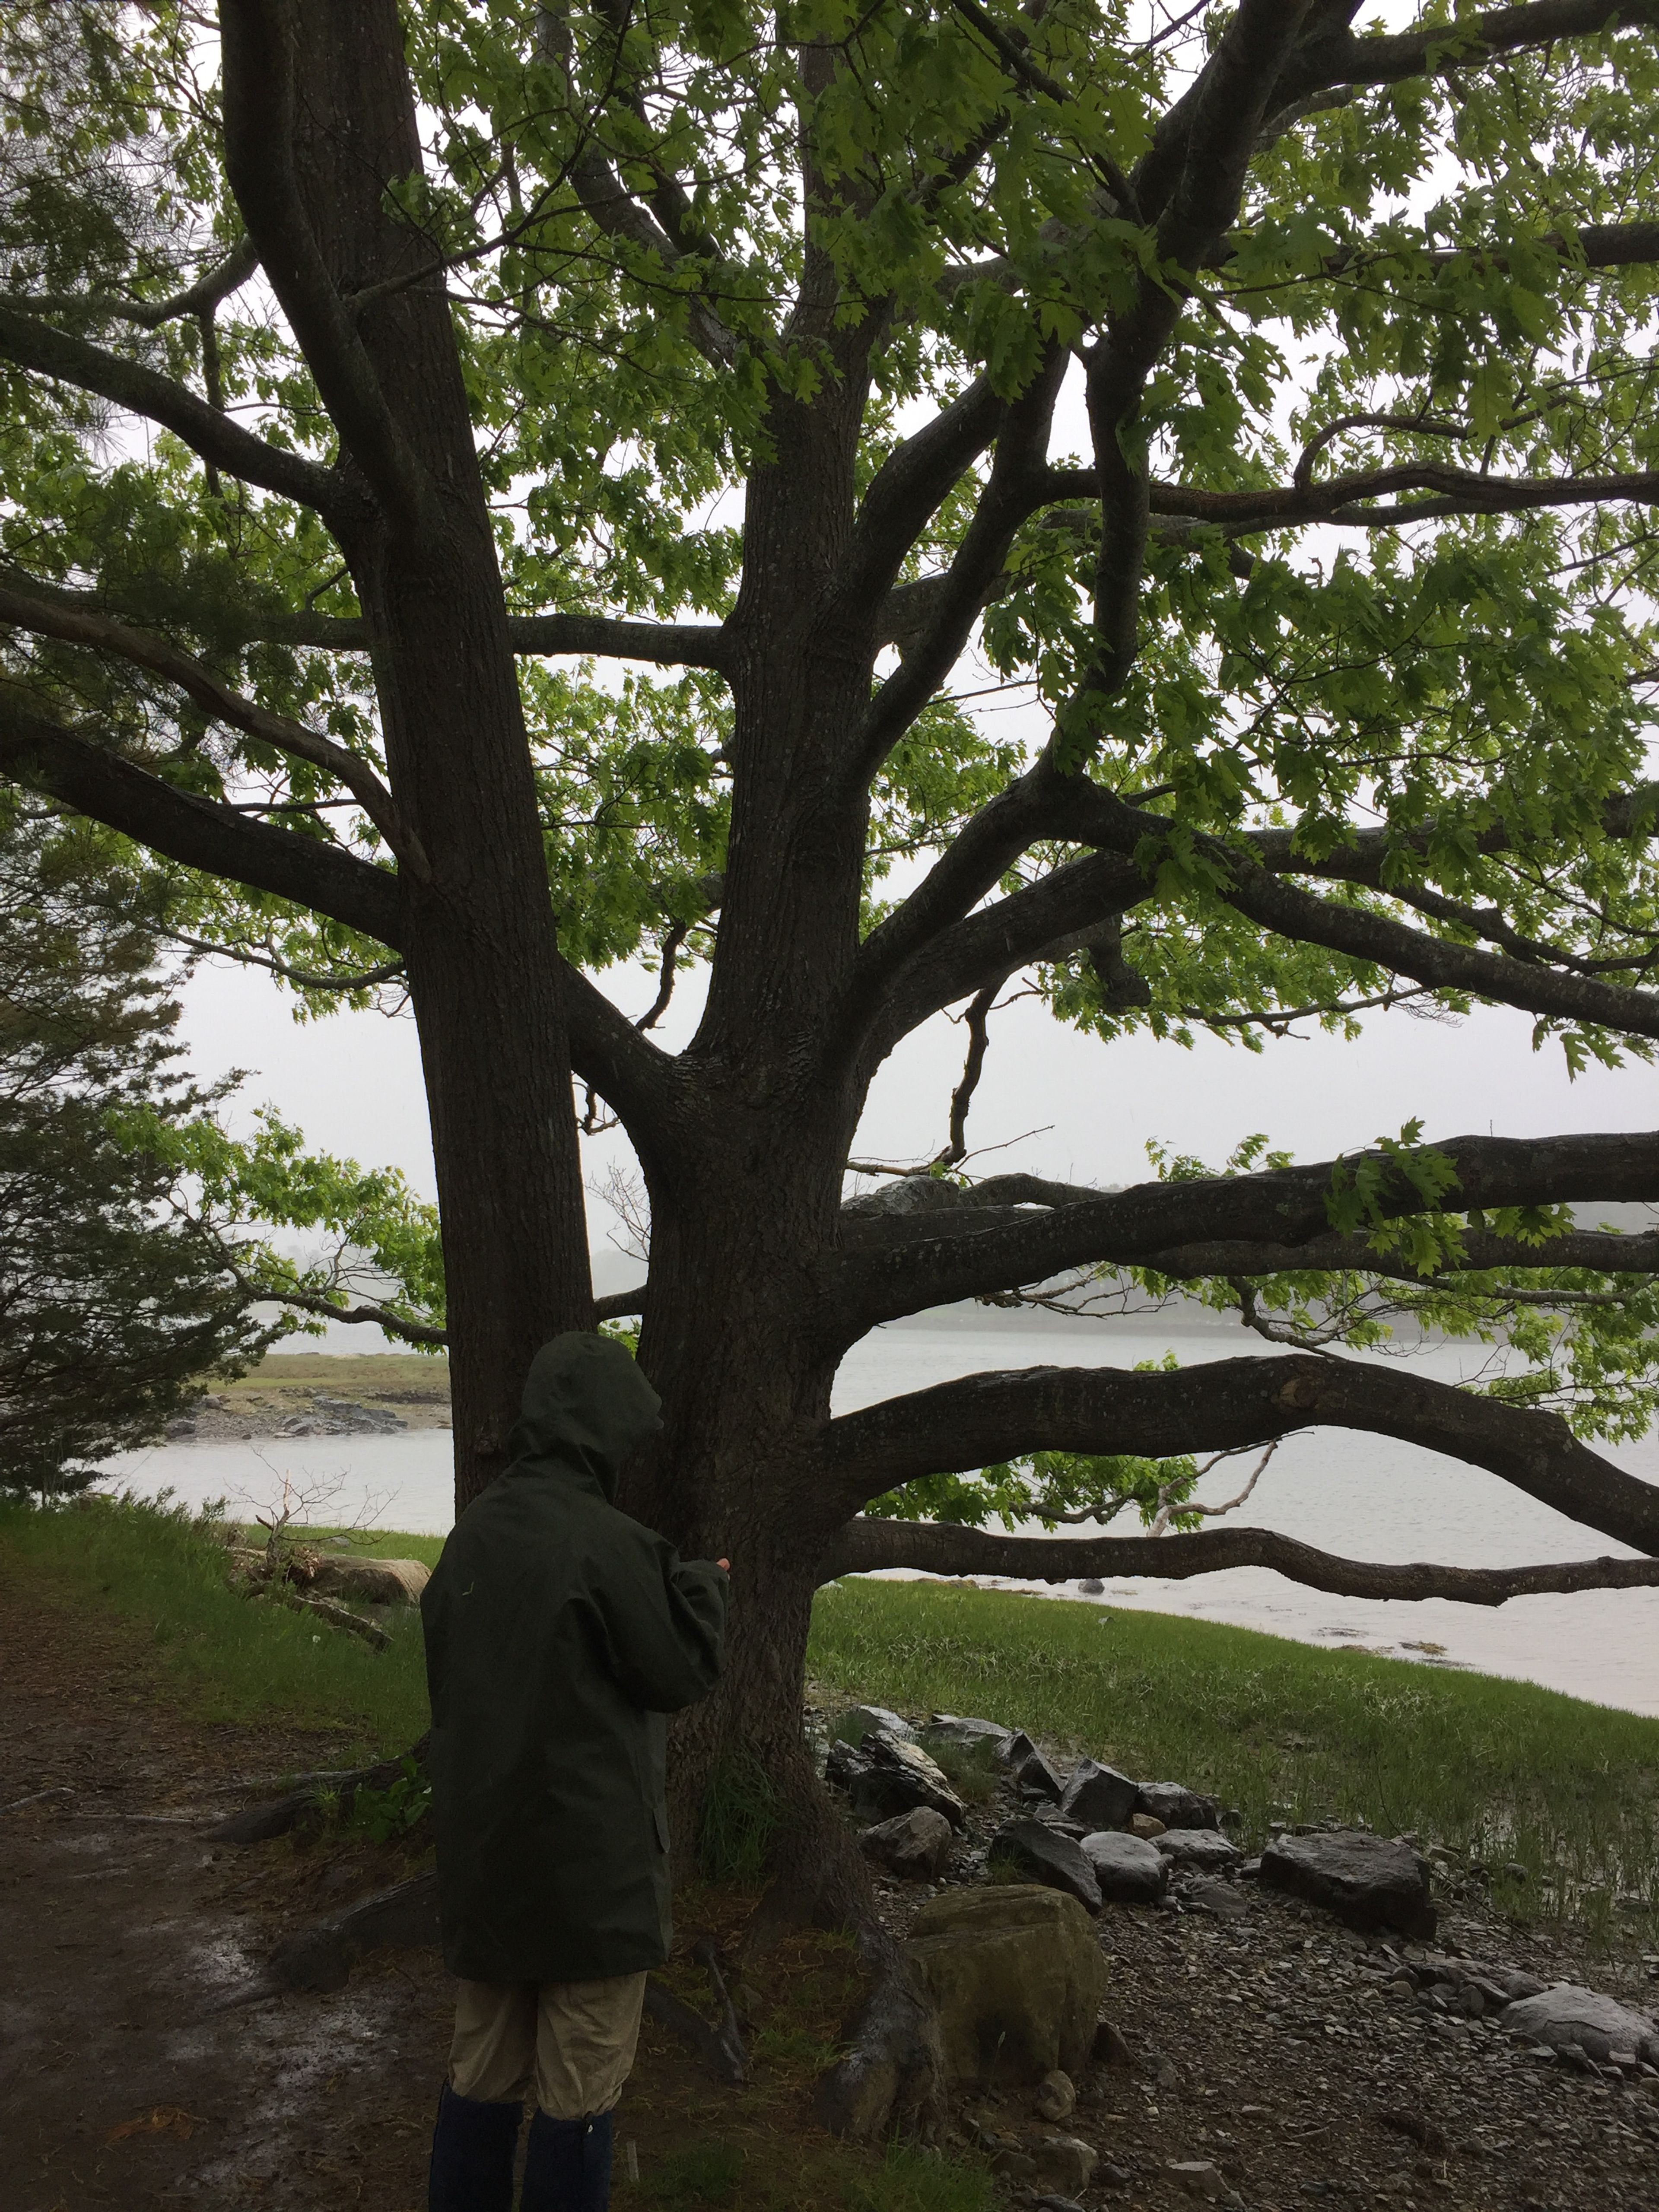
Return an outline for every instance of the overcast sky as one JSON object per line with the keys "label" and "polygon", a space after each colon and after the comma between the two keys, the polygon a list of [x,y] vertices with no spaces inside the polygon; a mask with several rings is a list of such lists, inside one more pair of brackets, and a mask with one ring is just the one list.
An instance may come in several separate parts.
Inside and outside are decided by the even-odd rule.
{"label": "overcast sky", "polygon": [[[1141,1038],[1107,1046],[1057,1024],[1036,1002],[1025,1000],[999,1014],[969,1130],[975,1146],[1012,1146],[975,1164],[981,1173],[1006,1166],[1100,1184],[1139,1180],[1148,1173],[1143,1146],[1155,1138],[1218,1164],[1242,1137],[1259,1129],[1306,1159],[1356,1148],[1419,1115],[1430,1138],[1490,1131],[1510,1136],[1659,1126],[1659,1072],[1637,1065],[1568,1080],[1559,1046],[1532,1052],[1528,1015],[1487,1009],[1457,1024],[1425,1024],[1399,1011],[1368,1017],[1363,1038],[1351,1045],[1322,1036],[1270,1044],[1262,1056],[1206,1039],[1191,1051]],[[359,1012],[295,1026],[285,995],[258,974],[213,965],[200,971],[186,992],[185,1031],[198,1073],[249,1070],[232,1122],[268,1100],[301,1126],[313,1146],[404,1170],[425,1194],[434,1191],[426,1115],[413,1021]],[[944,1140],[950,1091],[959,1070],[963,1033],[941,1016],[907,1042],[878,1077],[859,1142],[860,1154],[898,1162],[926,1158]],[[643,971],[618,969],[600,980],[629,1012],[642,1011],[652,994]],[[678,994],[665,1041],[681,1043],[696,1015],[696,989]],[[615,1135],[587,1145],[589,1178],[600,1177],[623,1149]],[[591,1208],[592,1241],[604,1250],[612,1219],[599,1204]]]}

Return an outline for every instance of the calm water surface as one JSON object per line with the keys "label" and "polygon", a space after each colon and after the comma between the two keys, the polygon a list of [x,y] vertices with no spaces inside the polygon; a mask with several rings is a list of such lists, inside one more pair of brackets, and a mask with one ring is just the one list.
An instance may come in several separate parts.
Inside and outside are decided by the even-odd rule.
{"label": "calm water surface", "polygon": [[[1094,1603],[1230,1622],[1314,1643],[1359,1644],[1399,1656],[1521,1678],[1595,1701],[1659,1716],[1659,1589],[1527,1597],[1490,1610],[1437,1600],[1406,1602],[1340,1599],[1304,1589],[1269,1571],[1252,1567],[1175,1583],[1142,1577],[1110,1583]],[[1385,1561],[1436,1560],[1458,1565],[1498,1565],[1630,1553],[1484,1473],[1407,1444],[1346,1431],[1315,1430],[1285,1441],[1237,1522],[1280,1529],[1323,1550]],[[336,1494],[316,1517],[349,1522],[360,1513],[386,1527],[441,1534],[452,1522],[450,1436],[442,1431],[407,1435],[163,1445],[110,1462],[111,1483],[150,1495],[167,1486],[192,1505],[224,1496],[233,1515],[267,1510],[286,1475],[303,1488],[336,1487]],[[1184,1364],[1270,1348],[1221,1328],[1193,1330],[1148,1318],[1100,1328],[1078,1324],[939,1328],[909,1322],[877,1331],[848,1355],[836,1391],[838,1413],[975,1371],[1036,1364],[1127,1364],[1173,1350]],[[1607,1455],[1647,1480],[1659,1481],[1659,1438],[1607,1450]],[[1200,1493],[1212,1503],[1237,1492],[1247,1458],[1217,1468]],[[1441,1346],[1416,1355],[1412,1368],[1453,1380],[1460,1353]],[[1075,1585],[1059,1585],[1051,1594],[1076,1598]]]}

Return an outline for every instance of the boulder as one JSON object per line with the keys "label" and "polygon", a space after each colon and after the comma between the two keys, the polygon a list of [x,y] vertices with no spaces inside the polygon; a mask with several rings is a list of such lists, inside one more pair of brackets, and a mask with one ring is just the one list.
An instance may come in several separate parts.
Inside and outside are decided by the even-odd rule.
{"label": "boulder", "polygon": [[1033,1881],[1067,1893],[1092,1914],[1100,1910],[1101,1893],[1092,1869],[1079,1843],[1043,1822],[1032,1819],[1017,1819],[1004,1825],[991,1839],[987,1857],[1009,1862]]}
{"label": "boulder", "polygon": [[1163,1898],[1170,1881],[1170,1862],[1150,1842],[1121,1832],[1109,1831],[1086,1835],[1080,1846],[1094,1873],[1103,1901],[1130,1904],[1155,1904]]}
{"label": "boulder", "polygon": [[860,1744],[867,1734],[880,1729],[901,1741],[915,1741],[916,1732],[902,1717],[890,1710],[861,1704],[850,1709],[841,1716],[836,1724],[836,1735],[856,1745]]}
{"label": "boulder", "polygon": [[1166,1832],[1166,1824],[1144,1813],[1135,1812],[1128,1823],[1129,1832],[1146,1840],[1151,1840]]}
{"label": "boulder", "polygon": [[966,1819],[965,1808],[940,1769],[918,1746],[873,1729],[856,1747],[839,1740],[831,1746],[826,1766],[827,1779],[848,1790],[854,1814],[865,1821],[878,1823],[923,1806],[941,1814],[954,1827],[962,1827]]}
{"label": "boulder", "polygon": [[1073,1899],[1048,1887],[991,1886],[947,1891],[924,1905],[913,1925],[906,1953],[937,2010],[947,2081],[1006,2087],[1035,2085],[1058,2069],[1075,2078],[1088,2061],[1107,1981],[1107,1968],[1088,1916]]}
{"label": "boulder", "polygon": [[1407,1844],[1359,1831],[1339,1831],[1277,1837],[1261,1853],[1259,1880],[1263,1883],[1330,1910],[1352,1927],[1366,1933],[1386,1928],[1423,1940],[1432,1939],[1438,1922],[1431,1898],[1431,1870],[1427,1861]]}
{"label": "boulder", "polygon": [[1559,2051],[1575,2045],[1601,2064],[1616,2053],[1653,2065],[1659,2065],[1659,2030],[1653,2019],[1634,2012],[1615,2000],[1574,1984],[1561,1983],[1511,2003],[1498,2015],[1501,2027],[1518,2038]]}
{"label": "boulder", "polygon": [[968,1753],[981,1752],[988,1757],[996,1756],[1016,1732],[998,1723],[981,1718],[934,1712],[919,1734],[923,1747],[933,1751],[940,1747]]}
{"label": "boulder", "polygon": [[1069,2197],[1088,2187],[1099,2156],[1093,2146],[1079,2137],[1055,2135],[1040,2137],[1032,2146],[1040,2179]]}
{"label": "boulder", "polygon": [[1138,1785],[1117,1771],[1085,1758],[1073,1772],[1059,1800],[1062,1813],[1092,1832],[1125,1828],[1137,1808]]}
{"label": "boulder", "polygon": [[1001,1748],[998,1755],[1018,1790],[1045,1796],[1057,1804],[1063,1793],[1062,1779],[1025,1732],[1016,1732]]}
{"label": "boulder", "polygon": [[1242,1864],[1243,1854],[1218,1832],[1203,1829],[1176,1829],[1162,1833],[1154,1839],[1152,1847],[1177,1870],[1213,1875]]}
{"label": "boulder", "polygon": [[866,1829],[858,1838],[861,1850],[876,1863],[904,1878],[933,1880],[940,1874],[951,1851],[954,1832],[948,1819],[931,1807],[922,1805]]}
{"label": "boulder", "polygon": [[406,1606],[417,1605],[431,1573],[424,1564],[416,1560],[330,1556],[316,1560],[306,1579],[306,1587],[318,1594],[359,1602]]}
{"label": "boulder", "polygon": [[1215,1830],[1220,1828],[1220,1800],[1200,1795],[1177,1783],[1143,1783],[1139,1789],[1134,1809],[1162,1822],[1167,1830]]}

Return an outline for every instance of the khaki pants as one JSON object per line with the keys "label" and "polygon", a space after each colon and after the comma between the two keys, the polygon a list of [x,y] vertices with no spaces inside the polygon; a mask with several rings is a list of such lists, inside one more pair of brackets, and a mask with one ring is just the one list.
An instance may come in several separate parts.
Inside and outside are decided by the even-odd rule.
{"label": "khaki pants", "polygon": [[460,1981],[449,2069],[449,2084],[457,2094],[481,2101],[522,2102],[533,2086],[537,2104],[552,2118],[573,2120],[604,2114],[616,2106],[634,2063],[647,1977],[643,1972],[598,1980],[511,1984]]}

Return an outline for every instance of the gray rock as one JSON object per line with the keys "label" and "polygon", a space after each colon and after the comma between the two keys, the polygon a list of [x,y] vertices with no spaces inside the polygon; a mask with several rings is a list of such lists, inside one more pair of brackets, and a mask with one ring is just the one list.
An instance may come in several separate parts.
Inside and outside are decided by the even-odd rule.
{"label": "gray rock", "polygon": [[1020,1819],[1007,1822],[991,1839],[987,1856],[1009,1862],[1033,1881],[1071,1895],[1091,1914],[1100,1911],[1101,1893],[1092,1868],[1079,1844],[1040,1820]]}
{"label": "gray rock", "polygon": [[1069,2118],[1075,2109],[1077,2100],[1075,2086],[1070,2075],[1061,2069],[1056,2069],[1048,2074],[1038,2086],[1035,2103],[1039,2116],[1052,2124],[1059,2124]]}
{"label": "gray rock", "polygon": [[1220,1825],[1220,1801],[1213,1797],[1201,1796],[1182,1784],[1166,1782],[1141,1784],[1139,1788],[1136,1805],[1131,1808],[1163,1822],[1168,1830],[1218,1829]]}
{"label": "gray rock", "polygon": [[1366,1933],[1387,1927],[1420,1939],[1432,1939],[1438,1920],[1431,1897],[1431,1870],[1427,1861],[1405,1843],[1358,1831],[1337,1831],[1276,1838],[1261,1854],[1260,1882],[1328,1909],[1351,1926]]}
{"label": "gray rock", "polygon": [[947,1890],[924,1905],[914,1921],[905,1951],[936,2010],[945,2079],[950,2084],[987,2083],[1002,2088],[1038,2083],[1058,2069],[1075,2078],[1087,2062],[1107,1984],[1107,1966],[1088,1917],[1073,1899],[1045,1887],[999,1886]]}
{"label": "gray rock", "polygon": [[879,1823],[921,1806],[942,1814],[957,1829],[966,1824],[966,1808],[938,1765],[915,1744],[898,1739],[880,1729],[872,1729],[857,1747],[839,1742],[832,1746],[826,1768],[827,1778],[848,1790],[854,1814],[866,1822]]}
{"label": "gray rock", "polygon": [[895,1711],[872,1705],[856,1705],[842,1714],[836,1723],[836,1735],[856,1745],[860,1744],[866,1735],[876,1730],[882,1730],[901,1741],[915,1741],[916,1731]]}
{"label": "gray rock", "polygon": [[1211,2160],[1194,2160],[1171,2161],[1164,2169],[1170,2179],[1189,2193],[1212,2202],[1218,2201],[1228,2194],[1227,2185],[1218,2169]]}
{"label": "gray rock", "polygon": [[1243,1854],[1218,1832],[1203,1829],[1175,1829],[1160,1835],[1153,1840],[1153,1848],[1177,1869],[1212,1875],[1242,1864]]}
{"label": "gray rock", "polygon": [[864,1830],[858,1838],[861,1850],[876,1863],[906,1879],[934,1880],[941,1873],[951,1850],[955,1833],[948,1819],[931,1807],[923,1804]]}
{"label": "gray rock", "polygon": [[1185,1893],[1182,1901],[1190,1907],[1206,1912],[1221,1922],[1235,1922],[1248,1917],[1249,1909],[1246,1893],[1224,1881],[1212,1881],[1202,1884]]}
{"label": "gray rock", "polygon": [[1091,1832],[1125,1829],[1137,1808],[1138,1785],[1117,1771],[1086,1758],[1078,1765],[1066,1784],[1059,1802],[1063,1814],[1085,1824]]}
{"label": "gray rock", "polygon": [[1095,1875],[1102,1899],[1116,1903],[1156,1903],[1163,1898],[1170,1880],[1170,1863],[1152,1843],[1116,1830],[1085,1835],[1080,1846]]}
{"label": "gray rock", "polygon": [[1012,1736],[998,1754],[1018,1789],[1048,1797],[1050,1801],[1058,1803],[1064,1791],[1061,1778],[1028,1735],[1021,1730]]}
{"label": "gray rock", "polygon": [[934,1713],[918,1735],[924,1748],[933,1751],[942,1748],[971,1753],[981,1753],[988,1758],[996,1756],[1015,1733],[1000,1723],[981,1718]]}
{"label": "gray rock", "polygon": [[1077,2136],[1050,2136],[1038,2138],[1033,2148],[1042,2180],[1068,2194],[1088,2187],[1099,2155],[1092,2145]]}
{"label": "gray rock", "polygon": [[1650,2064],[1659,2064],[1659,2031],[1653,2020],[1632,2011],[1612,1998],[1564,1982],[1510,2004],[1499,2016],[1502,2027],[1528,2044],[1547,2045],[1559,2053],[1575,2045],[1598,2063],[1606,2063],[1613,2052],[1627,2053]]}

